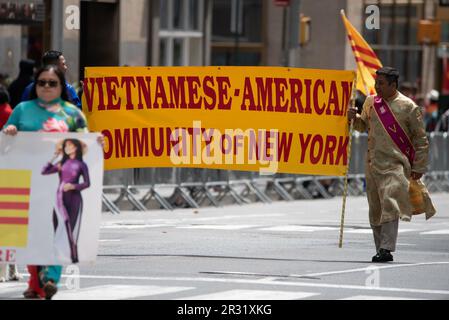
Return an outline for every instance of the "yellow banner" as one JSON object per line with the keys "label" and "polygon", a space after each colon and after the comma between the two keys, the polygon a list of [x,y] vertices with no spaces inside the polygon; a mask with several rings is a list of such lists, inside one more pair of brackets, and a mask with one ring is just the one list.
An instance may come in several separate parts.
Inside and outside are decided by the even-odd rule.
{"label": "yellow banner", "polygon": [[350,98],[355,73],[351,71],[321,70],[276,67],[87,67],[85,71],[83,106],[91,131],[101,131],[105,137],[105,169],[156,167],[187,167],[252,171],[343,176],[346,170],[348,137],[346,112]]}

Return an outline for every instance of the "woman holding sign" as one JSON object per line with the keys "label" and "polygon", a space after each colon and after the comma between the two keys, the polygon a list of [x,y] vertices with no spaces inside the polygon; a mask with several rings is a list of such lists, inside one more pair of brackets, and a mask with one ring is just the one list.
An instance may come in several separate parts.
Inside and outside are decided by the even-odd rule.
{"label": "woman holding sign", "polygon": [[[18,131],[61,132],[87,132],[87,125],[84,114],[76,107],[68,102],[68,97],[65,87],[65,78],[63,73],[55,65],[49,65],[42,68],[36,73],[33,87],[30,96],[32,100],[20,103],[14,110],[3,130],[4,133],[10,135],[16,135]],[[62,270],[62,266],[28,266],[30,276],[28,289],[24,293],[25,298],[42,298],[51,299],[53,295],[57,293],[57,285],[60,279]],[[103,137],[99,137],[99,143],[103,145]]]}

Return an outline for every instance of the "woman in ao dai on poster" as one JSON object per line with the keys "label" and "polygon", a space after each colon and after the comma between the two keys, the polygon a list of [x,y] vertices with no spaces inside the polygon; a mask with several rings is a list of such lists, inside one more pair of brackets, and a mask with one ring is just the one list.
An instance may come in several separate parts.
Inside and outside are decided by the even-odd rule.
{"label": "woman in ao dai on poster", "polygon": [[[54,158],[43,168],[42,173],[44,175],[58,173],[59,177],[59,183],[56,194],[56,202],[53,214],[53,222],[55,233],[54,241],[56,257],[62,262],[66,262],[75,263],[79,262],[77,245],[78,241],[81,223],[83,204],[83,200],[81,195],[81,191],[89,187],[90,183],[88,167],[83,160],[83,153],[85,153],[87,148],[80,140],[74,139],[65,139],[62,144],[57,146]],[[62,160],[54,164],[53,163],[60,155],[62,153]],[[80,181],[81,176],[83,181]]]}

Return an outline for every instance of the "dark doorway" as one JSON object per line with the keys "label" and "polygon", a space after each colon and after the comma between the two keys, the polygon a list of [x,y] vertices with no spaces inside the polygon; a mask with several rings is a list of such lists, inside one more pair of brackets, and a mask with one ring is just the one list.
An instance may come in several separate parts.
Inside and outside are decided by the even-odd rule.
{"label": "dark doorway", "polygon": [[84,67],[89,66],[118,66],[119,62],[119,7],[117,3],[92,2],[88,1],[81,1],[81,11],[80,48],[80,79],[84,79]]}
{"label": "dark doorway", "polygon": [[22,27],[22,34],[27,37],[27,46],[26,50],[27,54],[26,53],[27,58],[35,61],[38,66],[40,66],[42,56],[44,52],[44,47],[43,40],[44,36],[43,31],[43,25],[30,25]]}

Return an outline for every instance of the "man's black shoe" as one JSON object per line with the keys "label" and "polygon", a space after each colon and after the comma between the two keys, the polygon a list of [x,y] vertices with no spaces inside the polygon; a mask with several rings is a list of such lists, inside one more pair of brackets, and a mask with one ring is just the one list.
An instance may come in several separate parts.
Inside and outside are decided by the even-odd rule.
{"label": "man's black shoe", "polygon": [[378,253],[374,256],[372,258],[372,262],[386,262],[393,261],[393,257],[389,250],[383,249],[381,248]]}

